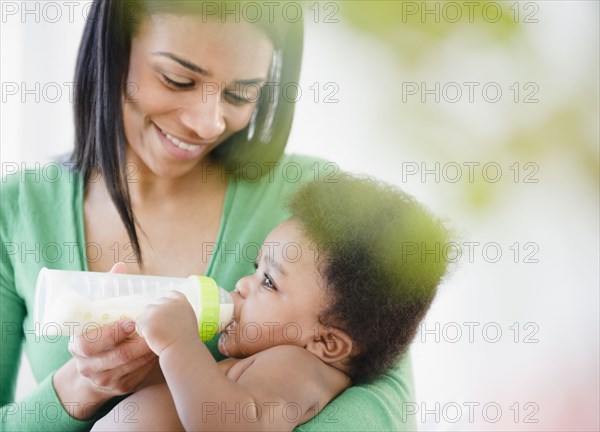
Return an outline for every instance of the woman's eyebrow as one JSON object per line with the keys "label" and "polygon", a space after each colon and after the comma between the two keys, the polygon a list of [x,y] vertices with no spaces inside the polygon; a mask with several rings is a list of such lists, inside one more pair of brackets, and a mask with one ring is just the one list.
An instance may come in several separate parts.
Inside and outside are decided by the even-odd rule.
{"label": "woman's eyebrow", "polygon": [[194,72],[207,77],[211,77],[212,75],[211,73],[195,64],[184,59],[172,53],[159,51],[152,54],[159,56],[163,56],[168,58],[178,63],[182,66]]}

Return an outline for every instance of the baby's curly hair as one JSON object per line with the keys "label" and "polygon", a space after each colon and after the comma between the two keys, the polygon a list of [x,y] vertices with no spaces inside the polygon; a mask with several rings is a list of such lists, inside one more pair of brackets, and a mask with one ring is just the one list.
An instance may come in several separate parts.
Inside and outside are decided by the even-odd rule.
{"label": "baby's curly hair", "polygon": [[333,181],[307,184],[298,190],[288,201],[287,207],[308,238],[317,245],[319,253],[319,269],[330,295],[331,303],[320,315],[321,324],[334,326],[343,330],[351,337],[358,349],[351,359],[351,377],[355,383],[365,382],[394,365],[400,355],[406,351],[435,295],[439,284],[446,271],[447,261],[440,255],[450,236],[443,224],[410,196],[396,188],[369,178],[360,178],[345,174],[338,174]]}

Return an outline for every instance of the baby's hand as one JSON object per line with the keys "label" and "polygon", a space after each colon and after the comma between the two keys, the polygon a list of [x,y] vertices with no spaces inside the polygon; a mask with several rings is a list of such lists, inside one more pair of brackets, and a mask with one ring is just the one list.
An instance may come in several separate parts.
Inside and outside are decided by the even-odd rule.
{"label": "baby's hand", "polygon": [[176,291],[172,291],[167,296],[160,299],[155,303],[149,305],[144,308],[137,322],[139,334],[144,337],[148,345],[153,352],[159,356],[166,349],[179,344],[188,344],[199,340],[198,325],[196,316],[191,305],[183,294]]}

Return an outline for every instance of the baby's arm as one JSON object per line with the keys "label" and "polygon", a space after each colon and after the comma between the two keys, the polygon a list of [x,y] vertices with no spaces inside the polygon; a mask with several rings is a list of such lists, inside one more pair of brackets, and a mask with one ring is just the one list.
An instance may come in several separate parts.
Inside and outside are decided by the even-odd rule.
{"label": "baby's arm", "polygon": [[[133,394],[122,401],[93,426],[92,431],[113,431],[117,432],[130,431],[183,431],[184,429],[179,419],[171,393],[159,369],[161,381],[157,384],[145,385]],[[236,361],[232,359],[227,359],[218,363],[222,374],[226,375]],[[208,411],[206,415],[211,415],[212,411]]]}
{"label": "baby's arm", "polygon": [[[192,309],[184,296],[174,292],[158,304],[147,307],[138,322],[140,329],[150,347],[159,357],[159,361],[180,421],[185,430],[290,430],[314,416],[321,408],[349,385],[350,381],[343,373],[327,365],[303,348],[290,346],[275,347],[239,362],[226,375],[198,337],[196,319]],[[290,406],[294,407],[295,413],[290,412]],[[144,411],[140,403],[139,411]]]}
{"label": "baby's arm", "polygon": [[341,372],[327,365],[307,350],[294,346],[277,346],[240,361],[231,368],[227,376],[211,370],[204,373],[194,366],[196,357],[191,350],[178,356],[175,350],[160,359],[180,419],[186,430],[291,430],[315,416],[324,406],[351,384],[349,378]]}
{"label": "baby's arm", "polygon": [[164,383],[146,387],[123,400],[93,426],[92,431],[120,432],[125,431],[185,431],[179,419],[169,388]]}

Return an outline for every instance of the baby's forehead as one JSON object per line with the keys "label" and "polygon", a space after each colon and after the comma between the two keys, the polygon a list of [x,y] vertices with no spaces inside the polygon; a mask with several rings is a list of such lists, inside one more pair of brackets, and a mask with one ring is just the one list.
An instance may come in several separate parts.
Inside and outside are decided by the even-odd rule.
{"label": "baby's forehead", "polygon": [[278,225],[270,231],[258,252],[258,258],[265,257],[274,260],[282,260],[287,263],[295,263],[308,260],[315,263],[319,263],[319,247],[305,231],[303,226],[300,221],[294,218],[291,218]]}
{"label": "baby's forehead", "polygon": [[283,281],[286,285],[293,284],[304,287],[315,286],[315,291],[323,291],[325,284],[322,276],[324,263],[317,244],[302,230],[302,225],[294,219],[289,219],[273,229],[266,238],[258,252],[257,261],[284,275]]}

